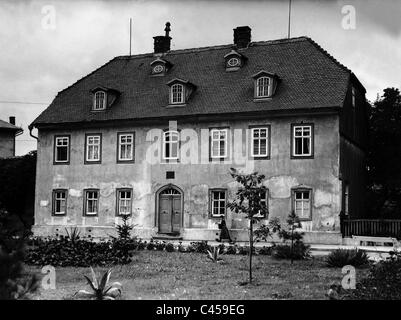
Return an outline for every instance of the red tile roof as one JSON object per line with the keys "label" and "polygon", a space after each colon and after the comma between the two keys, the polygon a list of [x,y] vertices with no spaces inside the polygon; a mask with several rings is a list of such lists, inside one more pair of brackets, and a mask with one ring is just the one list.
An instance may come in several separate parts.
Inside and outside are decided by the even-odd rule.
{"label": "red tile roof", "polygon": [[[165,76],[151,76],[150,64],[155,58],[154,54],[143,54],[132,56],[121,56],[115,58],[59,93],[50,105],[31,125],[35,125],[98,121],[139,119],[196,115],[210,115],[245,112],[261,112],[281,110],[312,109],[331,107],[342,107],[351,76],[357,80],[351,71],[337,61],[312,40],[306,37],[262,42],[253,42],[248,48],[237,50],[247,58],[246,64],[237,72],[226,72],[223,57],[233,49],[232,45],[170,51],[162,58],[172,63],[173,67]],[[280,83],[272,99],[262,102],[253,102],[254,84],[252,76],[263,69],[280,77]],[[166,108],[169,102],[167,83],[176,78],[186,79],[198,87],[184,108]],[[90,90],[100,86],[114,89],[122,93],[109,109],[103,112],[91,112],[93,100]]]}

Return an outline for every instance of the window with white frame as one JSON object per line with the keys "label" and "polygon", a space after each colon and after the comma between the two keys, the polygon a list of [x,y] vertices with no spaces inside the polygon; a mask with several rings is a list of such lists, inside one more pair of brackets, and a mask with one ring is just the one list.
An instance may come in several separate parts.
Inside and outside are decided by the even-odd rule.
{"label": "window with white frame", "polygon": [[67,190],[54,190],[53,193],[53,214],[56,215],[65,215],[67,210]]}
{"label": "window with white frame", "polygon": [[99,190],[86,190],[85,193],[85,215],[96,215],[98,214],[99,204]]}
{"label": "window with white frame", "polygon": [[56,136],[55,139],[55,148],[54,161],[57,163],[68,163],[69,161],[69,149],[70,137],[68,136]]}
{"label": "window with white frame", "polygon": [[94,101],[93,110],[102,110],[106,109],[106,93],[103,91],[97,91],[94,96]]}
{"label": "window with white frame", "polygon": [[163,158],[166,160],[178,160],[179,156],[179,135],[178,131],[174,131],[170,130],[163,133]]}
{"label": "window with white frame", "polygon": [[87,135],[86,138],[86,149],[85,156],[86,154],[85,160],[88,162],[100,162],[101,152],[101,135]]}
{"label": "window with white frame", "polygon": [[129,215],[131,214],[132,204],[132,190],[130,189],[120,189],[122,190],[118,190],[118,215]]}
{"label": "window with white frame", "polygon": [[261,77],[256,80],[256,97],[261,98],[266,97],[270,97],[271,95],[271,78],[269,77]]}
{"label": "window with white frame", "polygon": [[171,86],[171,96],[170,100],[172,104],[177,104],[184,103],[184,86],[181,84],[175,84]]}
{"label": "window with white frame", "polygon": [[259,210],[258,214],[254,215],[255,218],[266,218],[268,215],[268,197],[269,191],[267,188],[265,191],[261,192],[260,197],[260,203],[261,207],[265,208],[265,210],[266,210],[264,214],[261,213],[261,210]]}
{"label": "window with white frame", "polygon": [[310,220],[311,218],[311,190],[309,189],[297,189],[293,190],[293,209],[296,215],[301,219],[306,220]]}
{"label": "window with white frame", "polygon": [[211,213],[210,213],[212,217],[218,217],[225,216],[226,212],[227,201],[226,196],[226,190],[211,190],[210,192],[211,202],[210,207],[211,205]]}
{"label": "window with white frame", "polygon": [[120,133],[122,134],[118,134],[118,160],[121,161],[133,161],[134,157],[134,134],[132,133]]}
{"label": "window with white frame", "polygon": [[310,157],[314,154],[312,154],[313,133],[313,129],[312,125],[294,125],[293,127],[292,148],[293,146],[292,155],[295,157]]}
{"label": "window with white frame", "polygon": [[211,132],[211,158],[225,158],[227,157],[228,143],[228,129],[212,129]]}
{"label": "window with white frame", "polygon": [[269,132],[267,127],[262,127],[264,128],[252,128],[251,131],[251,156],[254,157],[267,157],[268,155],[268,132]]}

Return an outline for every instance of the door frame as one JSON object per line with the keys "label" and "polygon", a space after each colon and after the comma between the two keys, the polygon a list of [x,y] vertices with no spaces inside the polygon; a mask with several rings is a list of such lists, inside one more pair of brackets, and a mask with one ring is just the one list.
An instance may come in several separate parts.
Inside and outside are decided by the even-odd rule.
{"label": "door frame", "polygon": [[184,193],[182,189],[177,186],[173,184],[167,184],[158,189],[155,194],[155,227],[157,228],[157,232],[159,232],[160,204],[160,195],[164,190],[172,188],[176,190],[180,193],[181,203],[181,214],[180,225],[180,229],[182,229],[184,224]]}

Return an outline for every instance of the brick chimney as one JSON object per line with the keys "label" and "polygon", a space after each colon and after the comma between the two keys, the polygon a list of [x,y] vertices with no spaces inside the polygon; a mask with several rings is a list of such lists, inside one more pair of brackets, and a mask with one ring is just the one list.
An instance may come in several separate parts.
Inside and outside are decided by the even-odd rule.
{"label": "brick chimney", "polygon": [[248,26],[241,26],[234,29],[234,43],[237,47],[238,48],[246,48],[249,44],[251,41],[251,28]]}
{"label": "brick chimney", "polygon": [[16,120],[15,116],[10,116],[9,119],[9,123],[13,125],[15,125],[16,121]]}
{"label": "brick chimney", "polygon": [[170,30],[171,32],[170,25],[171,25],[170,22],[167,22],[164,30],[165,32],[165,36],[157,36],[153,37],[154,41],[154,52],[155,54],[160,53],[164,53],[169,51],[170,50],[171,40],[172,39],[169,35]]}

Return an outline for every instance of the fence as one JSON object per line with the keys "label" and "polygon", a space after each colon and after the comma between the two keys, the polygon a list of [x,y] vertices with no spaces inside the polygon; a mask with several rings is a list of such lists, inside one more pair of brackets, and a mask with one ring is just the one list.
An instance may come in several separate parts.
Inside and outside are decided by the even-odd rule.
{"label": "fence", "polygon": [[401,239],[401,220],[377,219],[349,219],[351,220],[343,219],[341,225],[341,230],[343,237],[360,236],[370,236],[391,237]]}

